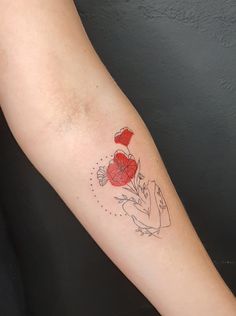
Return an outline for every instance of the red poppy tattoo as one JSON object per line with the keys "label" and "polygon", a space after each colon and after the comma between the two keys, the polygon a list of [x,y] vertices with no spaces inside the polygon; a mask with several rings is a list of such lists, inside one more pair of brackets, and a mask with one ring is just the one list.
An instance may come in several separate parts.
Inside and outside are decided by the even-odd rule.
{"label": "red poppy tattoo", "polygon": [[[90,184],[91,190],[101,208],[111,215],[118,216],[129,216],[136,227],[136,231],[143,235],[154,236],[160,238],[160,232],[162,228],[169,227],[171,223],[169,211],[162,192],[155,180],[149,180],[145,181],[145,177],[141,172],[141,164],[140,159],[136,160],[133,154],[130,152],[129,145],[134,134],[129,128],[125,127],[115,134],[114,139],[115,143],[123,146],[123,149],[116,150],[114,154],[102,158],[91,171]],[[112,187],[115,195],[113,198],[117,201],[117,205],[113,211],[105,207],[103,202],[107,199],[108,195],[104,187],[109,184],[111,190]],[[119,195],[118,187],[125,191]],[[106,161],[106,165],[98,165]]]}
{"label": "red poppy tattoo", "polygon": [[129,183],[134,177],[138,167],[136,162],[131,156],[127,156],[125,152],[119,151],[117,151],[114,156],[113,160],[111,160],[106,171],[107,177],[111,184],[115,186],[123,186]]}

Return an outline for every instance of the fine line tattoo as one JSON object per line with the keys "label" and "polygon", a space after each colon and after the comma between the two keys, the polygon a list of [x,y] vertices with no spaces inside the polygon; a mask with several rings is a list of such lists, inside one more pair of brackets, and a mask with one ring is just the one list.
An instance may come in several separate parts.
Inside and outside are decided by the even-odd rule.
{"label": "fine line tattoo", "polygon": [[[118,216],[128,216],[136,226],[136,231],[141,235],[154,236],[159,238],[160,230],[171,225],[169,210],[161,189],[155,180],[146,180],[141,171],[141,163],[140,159],[137,160],[131,152],[129,146],[131,140],[134,135],[133,131],[126,127],[117,132],[114,137],[114,143],[122,145],[122,149],[117,149],[114,154],[108,155],[100,160],[92,170],[90,178],[90,187],[94,197],[101,208],[111,215]],[[108,184],[115,189],[113,199],[117,201],[116,212],[112,211],[105,207],[105,199],[101,200],[100,194]],[[122,193],[117,189],[122,189]],[[107,196],[107,191],[104,196]],[[107,161],[105,165],[102,164]]]}

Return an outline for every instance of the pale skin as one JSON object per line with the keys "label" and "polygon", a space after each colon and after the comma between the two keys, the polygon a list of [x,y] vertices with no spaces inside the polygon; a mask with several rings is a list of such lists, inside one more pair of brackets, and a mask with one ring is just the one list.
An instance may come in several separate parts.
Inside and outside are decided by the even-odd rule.
{"label": "pale skin", "polygon": [[[236,305],[234,297],[216,270],[198,237],[175,190],[155,145],[144,123],[128,99],[122,92],[97,55],[88,38],[72,1],[68,0],[0,0],[0,100],[2,109],[13,134],[21,147],[33,164],[58,193],[96,242],[120,269],[148,299],[162,315],[171,316],[203,315],[214,316],[236,315]],[[119,217],[108,214],[101,209],[91,191],[89,179],[91,170],[100,158],[113,153],[118,147],[113,141],[114,134],[126,125],[135,133],[132,139],[132,153],[142,161],[142,171],[147,179],[155,179],[160,187],[168,205],[172,224],[160,232],[160,238],[138,234],[131,219],[125,215]],[[108,182],[105,187],[107,198],[103,202],[111,211],[117,207],[117,201],[111,197],[114,189]],[[122,189],[117,187],[117,194],[122,193]]]}

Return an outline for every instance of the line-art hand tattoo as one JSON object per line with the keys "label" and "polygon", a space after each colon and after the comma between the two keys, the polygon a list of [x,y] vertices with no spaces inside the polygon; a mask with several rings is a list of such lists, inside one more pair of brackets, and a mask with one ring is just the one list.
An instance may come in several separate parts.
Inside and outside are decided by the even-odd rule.
{"label": "line-art hand tattoo", "polygon": [[[114,154],[101,158],[91,172],[90,183],[91,190],[101,208],[102,208],[111,215],[117,216],[121,216],[125,215],[130,217],[132,221],[136,226],[136,231],[143,235],[159,237],[161,229],[171,225],[169,210],[161,190],[155,180],[145,180],[144,176],[141,172],[141,164],[140,159],[136,160],[134,156],[130,151],[129,146],[131,139],[135,133],[125,126],[113,137],[116,144],[122,145],[122,149],[116,150]],[[122,188],[123,192],[113,197],[117,202],[116,212],[112,211],[105,207],[100,198],[102,190],[108,184],[115,189],[115,195],[119,188]],[[106,165],[100,165],[105,161],[107,161]],[[107,195],[107,191],[104,196],[105,198]]]}

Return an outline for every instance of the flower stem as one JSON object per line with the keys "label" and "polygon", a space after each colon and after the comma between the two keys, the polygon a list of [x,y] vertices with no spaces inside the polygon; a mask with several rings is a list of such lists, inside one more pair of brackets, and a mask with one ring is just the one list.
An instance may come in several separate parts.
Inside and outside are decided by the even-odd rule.
{"label": "flower stem", "polygon": [[128,145],[126,146],[128,151],[129,155],[131,155],[130,149],[129,149]]}

